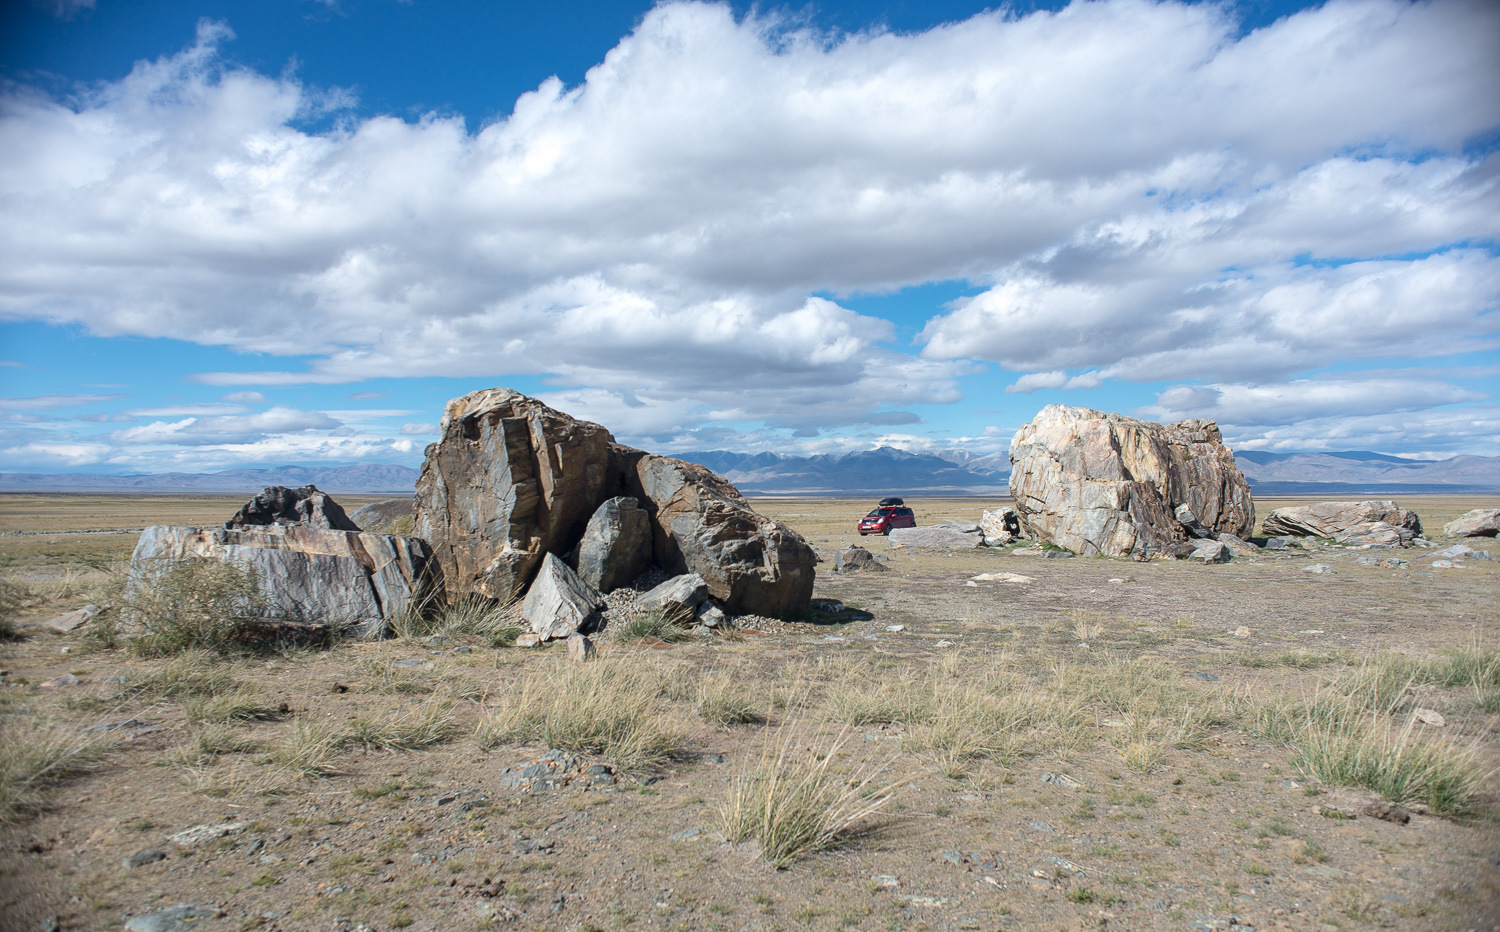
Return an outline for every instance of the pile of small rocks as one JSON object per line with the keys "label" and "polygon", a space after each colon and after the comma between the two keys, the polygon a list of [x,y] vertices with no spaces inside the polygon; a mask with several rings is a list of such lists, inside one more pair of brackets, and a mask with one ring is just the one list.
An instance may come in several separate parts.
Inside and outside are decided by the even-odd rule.
{"label": "pile of small rocks", "polygon": [[527,793],[545,792],[570,787],[580,789],[594,789],[614,786],[617,782],[614,770],[605,764],[589,764],[581,758],[555,748],[538,758],[513,765],[505,770],[499,780],[500,787]]}

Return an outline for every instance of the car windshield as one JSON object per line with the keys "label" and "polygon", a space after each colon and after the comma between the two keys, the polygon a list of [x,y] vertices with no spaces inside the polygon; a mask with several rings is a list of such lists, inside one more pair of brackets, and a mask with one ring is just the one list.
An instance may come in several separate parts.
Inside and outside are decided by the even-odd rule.
{"label": "car windshield", "polygon": [[882,517],[890,513],[888,509],[881,509],[878,508],[867,515],[867,517],[872,518]]}

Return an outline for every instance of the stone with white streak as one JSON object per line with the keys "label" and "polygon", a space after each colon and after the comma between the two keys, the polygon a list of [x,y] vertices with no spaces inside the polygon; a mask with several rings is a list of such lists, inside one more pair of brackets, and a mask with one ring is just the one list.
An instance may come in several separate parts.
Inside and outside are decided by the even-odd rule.
{"label": "stone with white streak", "polygon": [[522,616],[533,632],[543,640],[566,638],[590,627],[599,619],[603,597],[583,580],[559,558],[550,553],[545,556],[523,603]]}

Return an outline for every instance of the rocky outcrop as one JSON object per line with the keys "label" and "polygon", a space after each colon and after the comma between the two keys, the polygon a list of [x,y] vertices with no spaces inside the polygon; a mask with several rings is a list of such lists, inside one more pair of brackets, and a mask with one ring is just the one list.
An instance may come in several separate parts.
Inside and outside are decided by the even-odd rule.
{"label": "rocky outcrop", "polygon": [[889,568],[876,559],[872,553],[863,547],[852,546],[838,551],[835,556],[835,572],[842,574],[852,574],[864,572],[888,572]]}
{"label": "rocky outcrop", "polygon": [[1350,546],[1377,546],[1384,547],[1407,546],[1415,535],[1411,529],[1397,526],[1381,521],[1362,523],[1335,534],[1335,540]]}
{"label": "rocky outcrop", "polygon": [[407,610],[413,599],[441,584],[426,543],[420,539],[298,526],[273,525],[261,527],[215,528],[157,526],[144,529],[132,554],[128,587],[138,586],[150,578],[154,567],[175,561],[204,560],[230,563],[252,569],[273,611],[348,629],[360,636],[383,636],[389,619]]}
{"label": "rocky outcrop", "polygon": [[648,516],[635,499],[621,496],[609,499],[599,506],[589,521],[577,551],[577,569],[581,579],[603,593],[608,593],[632,581],[650,567],[653,546],[651,524]]}
{"label": "rocky outcrop", "polygon": [[280,486],[269,486],[256,495],[225,524],[225,528],[237,528],[267,526],[295,526],[357,532],[361,529],[333,499],[311,484],[297,489],[291,489]]}
{"label": "rocky outcrop", "polygon": [[893,529],[888,535],[889,545],[893,548],[932,549],[972,549],[978,547],[987,540],[978,525],[932,525],[918,527]]}
{"label": "rocky outcrop", "polygon": [[696,573],[704,578],[711,594],[731,613],[776,616],[805,612],[812,594],[817,556],[800,535],[778,522],[756,513],[728,481],[699,465],[616,446],[616,455],[627,484],[652,518],[654,563],[669,574]]}
{"label": "rocky outcrop", "polygon": [[1468,512],[1444,526],[1444,535],[1452,537],[1478,537],[1482,536],[1495,537],[1500,534],[1500,509],[1475,509]]}
{"label": "rocky outcrop", "polygon": [[579,632],[591,630],[600,618],[601,595],[584,581],[555,554],[544,555],[542,565],[528,591],[522,607],[522,618],[542,640],[566,638]]}
{"label": "rocky outcrop", "polygon": [[416,487],[417,535],[427,540],[443,570],[451,598],[473,593],[498,600],[524,592],[547,553],[566,553],[581,537],[589,519],[601,502],[619,492],[611,468],[611,435],[599,425],[574,419],[536,400],[502,387],[469,394],[448,403],[440,425],[440,440],[430,446]]}
{"label": "rocky outcrop", "polygon": [[1065,405],[1048,405],[1012,439],[1010,488],[1025,533],[1083,555],[1125,556],[1137,559],[1165,556],[1184,549],[1176,546],[1197,535],[1177,519],[1177,508],[1184,505],[1194,524],[1206,531],[1248,537],[1255,522],[1250,489],[1213,421],[1194,419],[1167,425]]}
{"label": "rocky outcrop", "polygon": [[1279,535],[1333,537],[1349,531],[1357,526],[1381,522],[1410,532],[1409,538],[1423,533],[1418,515],[1389,500],[1371,500],[1358,502],[1334,501],[1275,509],[1264,520],[1262,526],[1266,536]]}
{"label": "rocky outcrop", "polygon": [[359,529],[392,534],[391,526],[398,522],[405,522],[409,531],[414,515],[414,500],[410,497],[383,500],[366,505],[349,513],[348,517]]}
{"label": "rocky outcrop", "polygon": [[1014,507],[1002,506],[997,508],[984,511],[979,523],[983,536],[983,543],[987,546],[1003,546],[1011,543],[1021,537],[1020,515]]}

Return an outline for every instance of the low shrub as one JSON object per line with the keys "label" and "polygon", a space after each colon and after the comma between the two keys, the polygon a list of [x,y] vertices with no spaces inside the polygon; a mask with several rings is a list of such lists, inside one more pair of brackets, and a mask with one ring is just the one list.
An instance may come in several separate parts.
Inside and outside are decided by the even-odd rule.
{"label": "low shrub", "polygon": [[0,823],[11,822],[42,808],[46,789],[53,784],[91,769],[108,747],[105,738],[51,723],[22,723],[10,721],[0,723]]}

